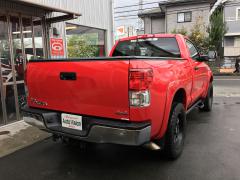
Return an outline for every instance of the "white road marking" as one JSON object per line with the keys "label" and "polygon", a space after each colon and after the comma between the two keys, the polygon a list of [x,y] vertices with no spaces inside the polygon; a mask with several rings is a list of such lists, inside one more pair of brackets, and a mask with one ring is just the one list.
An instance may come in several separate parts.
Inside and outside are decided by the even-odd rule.
{"label": "white road marking", "polygon": [[214,79],[214,81],[225,81],[223,80],[230,81],[240,81],[240,79]]}

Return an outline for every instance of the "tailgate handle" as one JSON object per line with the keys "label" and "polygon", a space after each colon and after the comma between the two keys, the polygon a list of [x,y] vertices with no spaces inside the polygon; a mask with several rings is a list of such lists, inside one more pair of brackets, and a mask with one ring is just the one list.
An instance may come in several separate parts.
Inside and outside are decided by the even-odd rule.
{"label": "tailgate handle", "polygon": [[74,81],[72,80],[77,80],[77,76],[75,72],[60,72],[60,80],[69,80]]}

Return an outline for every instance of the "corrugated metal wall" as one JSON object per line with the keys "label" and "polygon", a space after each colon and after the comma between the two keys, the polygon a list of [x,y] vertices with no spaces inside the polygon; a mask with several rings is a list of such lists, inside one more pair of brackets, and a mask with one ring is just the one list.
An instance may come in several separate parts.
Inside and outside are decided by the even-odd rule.
{"label": "corrugated metal wall", "polygon": [[0,11],[1,9],[0,13],[3,14],[4,14],[8,12],[9,13],[21,13],[25,15],[34,16],[44,16],[46,12],[45,11],[40,9],[27,6],[22,4],[18,4],[8,0],[0,0]]}
{"label": "corrugated metal wall", "polygon": [[[108,52],[109,52],[113,44],[113,25],[112,4],[112,0],[23,0],[26,1],[33,2],[51,6],[52,7],[63,9],[75,12],[80,13],[83,15],[77,19],[72,21],[67,21],[69,22],[85,26],[88,26],[106,30],[107,40],[107,46]],[[64,25],[60,25],[58,26],[62,26]]]}

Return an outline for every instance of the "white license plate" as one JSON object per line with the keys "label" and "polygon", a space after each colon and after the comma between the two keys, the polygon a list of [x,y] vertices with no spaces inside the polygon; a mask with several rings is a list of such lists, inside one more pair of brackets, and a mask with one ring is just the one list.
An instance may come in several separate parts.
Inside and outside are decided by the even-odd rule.
{"label": "white license plate", "polygon": [[61,116],[62,123],[62,127],[73,129],[78,130],[82,130],[82,116],[67,114],[63,113]]}

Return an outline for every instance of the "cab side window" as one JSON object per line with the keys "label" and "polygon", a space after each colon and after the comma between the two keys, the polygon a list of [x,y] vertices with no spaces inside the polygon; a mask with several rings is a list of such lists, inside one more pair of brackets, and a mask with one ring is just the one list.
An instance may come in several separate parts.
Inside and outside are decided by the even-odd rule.
{"label": "cab side window", "polygon": [[199,53],[197,49],[196,48],[193,43],[188,40],[186,40],[186,43],[190,53],[191,58],[195,60],[199,57]]}

